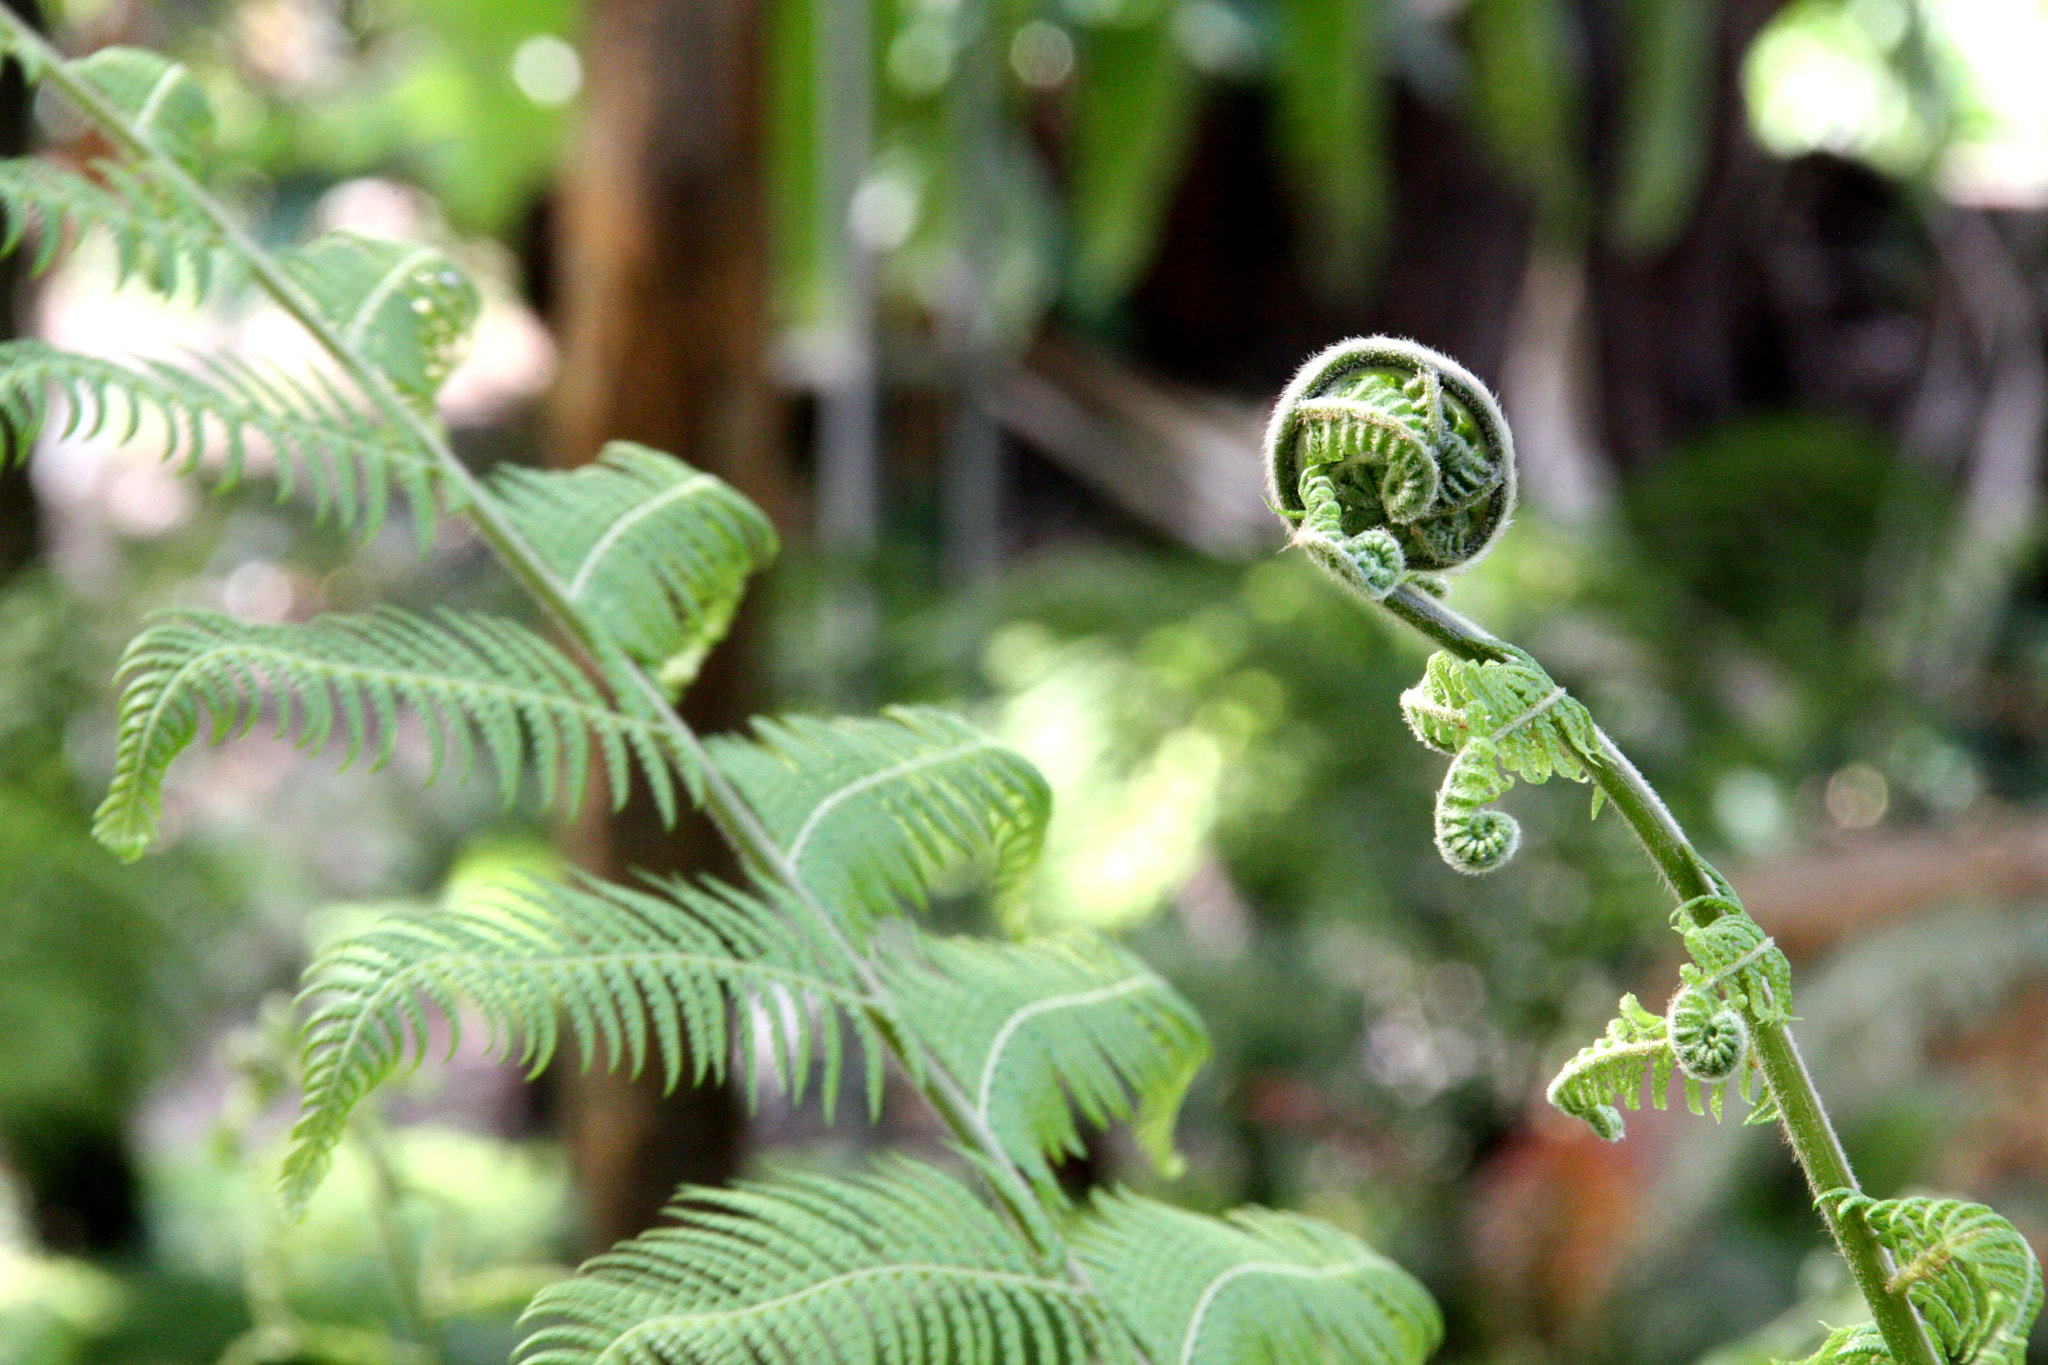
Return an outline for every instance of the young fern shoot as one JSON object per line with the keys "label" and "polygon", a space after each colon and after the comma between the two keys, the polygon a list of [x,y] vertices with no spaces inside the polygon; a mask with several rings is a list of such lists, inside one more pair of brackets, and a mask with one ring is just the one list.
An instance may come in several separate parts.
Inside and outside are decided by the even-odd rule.
{"label": "young fern shoot", "polygon": [[[565,642],[496,616],[377,611],[266,627],[185,611],[144,631],[125,660],[117,767],[97,832],[121,856],[139,857],[154,839],[166,770],[201,735],[217,742],[269,716],[303,747],[384,761],[401,710],[416,712],[451,770],[487,757],[507,802],[529,787],[570,802],[596,780],[618,801],[637,777],[671,818],[685,799],[704,808],[740,853],[743,880],[542,881],[433,912],[396,916],[324,952],[306,974],[303,1108],[282,1173],[287,1204],[304,1203],[359,1103],[426,1052],[432,1015],[481,1017],[495,1048],[526,1063],[657,1069],[669,1084],[717,1079],[737,1063],[831,1100],[854,1065],[875,1108],[890,1060],[950,1128],[960,1171],[903,1158],[851,1175],[793,1174],[730,1191],[681,1190],[672,1219],[538,1296],[521,1359],[541,1365],[778,1359],[932,1365],[1219,1365],[1243,1359],[1418,1365],[1442,1339],[1438,1311],[1417,1282],[1350,1233],[1302,1215],[1249,1209],[1209,1218],[1126,1192],[1069,1199],[1051,1173],[1090,1127],[1128,1121],[1161,1166],[1171,1165],[1173,1114],[1208,1045],[1191,1007],[1123,947],[1093,935],[995,942],[939,936],[917,921],[937,877],[984,867],[998,888],[1029,870],[1043,840],[1050,795],[1031,765],[946,712],[914,707],[863,719],[758,721],[750,734],[703,741],[671,708],[775,544],[766,520],[729,486],[660,452],[618,444],[578,473],[502,470],[480,481],[453,458],[433,404],[474,316],[476,293],[449,258],[430,248],[335,233],[272,256],[206,190],[210,117],[199,85],[174,62],[126,49],[68,62],[1,6],[0,46],[98,127],[122,158],[86,173],[0,162],[0,204],[46,262],[64,232],[110,231],[127,269],[165,293],[255,285],[303,326],[331,365],[299,374],[221,357],[123,363],[23,343],[0,352],[0,405],[19,459],[44,425],[135,437],[145,413],[159,416],[164,457],[232,484],[250,447],[271,456],[282,498],[304,490],[316,514],[368,537],[402,496],[426,541],[439,514],[465,516]],[[1457,465],[1434,492],[1502,509],[1503,474]],[[748,1046],[765,1020],[769,1054]]]}
{"label": "young fern shoot", "polygon": [[1270,501],[1309,556],[1355,594],[1408,622],[1441,647],[1401,706],[1417,738],[1453,758],[1436,806],[1437,845],[1449,866],[1472,875],[1494,870],[1513,856],[1520,834],[1511,816],[1490,807],[1520,778],[1539,783],[1554,775],[1595,784],[1594,814],[1604,798],[1622,812],[1680,901],[1672,915],[1691,958],[1663,1015],[1626,996],[1606,1033],[1569,1061],[1549,1090],[1550,1101],[1610,1141],[1623,1137],[1621,1106],[1638,1107],[1645,1086],[1660,1109],[1673,1077],[1682,1077],[1690,1109],[1719,1115],[1729,1088],[1754,1101],[1750,1122],[1779,1122],[1872,1315],[1872,1322],[1832,1333],[1807,1365],[2023,1365],[2028,1329],[2043,1304],[2042,1271],[2032,1251],[2008,1222],[1984,1207],[1955,1200],[1875,1199],[1861,1193],[1792,1039],[1790,965],[1716,871],[1699,856],[1654,791],[1578,704],[1527,654],[1493,637],[1443,605],[1440,575],[1478,559],[1506,523],[1515,497],[1511,435],[1490,392],[1468,372],[1441,354],[1402,339],[1342,341],[1309,360],[1285,392],[1266,433]]}

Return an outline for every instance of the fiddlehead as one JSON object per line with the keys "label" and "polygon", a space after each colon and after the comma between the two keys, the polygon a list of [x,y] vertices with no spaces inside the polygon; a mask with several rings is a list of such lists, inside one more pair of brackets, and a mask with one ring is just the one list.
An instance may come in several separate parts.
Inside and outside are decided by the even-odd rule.
{"label": "fiddlehead", "polygon": [[1583,783],[1589,776],[1580,754],[1595,743],[1590,715],[1525,654],[1503,662],[1476,663],[1441,652],[1429,660],[1423,680],[1401,696],[1401,706],[1412,731],[1426,746],[1454,756],[1437,799],[1435,822],[1436,846],[1453,869],[1475,875],[1503,865],[1519,847],[1520,829],[1513,817],[1488,806],[1507,792],[1516,776],[1537,784],[1556,774]]}
{"label": "fiddlehead", "polygon": [[[1908,1247],[1906,1200],[1876,1205],[1862,1195],[1791,1034],[1789,967],[1638,771],[1532,660],[1424,594],[1441,595],[1415,571],[1459,567],[1486,550],[1512,511],[1514,484],[1509,437],[1484,389],[1450,361],[1412,343],[1376,339],[1340,343],[1311,360],[1286,392],[1268,430],[1269,499],[1300,547],[1343,584],[1418,629],[1446,651],[1402,701],[1410,724],[1425,743],[1456,756],[1438,807],[1439,846],[1453,865],[1472,872],[1495,866],[1514,850],[1514,824],[1485,805],[1508,789],[1511,773],[1537,782],[1555,772],[1592,780],[1623,816],[1680,900],[1676,920],[1692,957],[1668,1013],[1660,1018],[1629,997],[1605,1035],[1568,1063],[1550,1089],[1551,1101],[1610,1139],[1621,1136],[1620,1103],[1636,1108],[1646,1081],[1659,1107],[1672,1076],[1684,1075],[1691,1108],[1708,1096],[1716,1114],[1729,1086],[1761,1091],[1749,1121],[1778,1120],[1812,1188],[1840,1192],[1821,1202],[1831,1233],[1874,1317],[1871,1326],[1838,1333],[1809,1365],[1851,1360],[1902,1365],[2010,1364],[2039,1304],[2039,1271],[2026,1254],[2026,1275],[2013,1279],[2016,1252],[1986,1258],[1989,1234],[1965,1242],[1944,1232]],[[1998,1265],[2000,1285],[1959,1286],[1945,1269],[1962,1259]],[[1959,1329],[2003,1315],[1995,1332]]]}
{"label": "fiddlehead", "polygon": [[1675,992],[1668,1006],[1665,1018],[1667,1037],[1678,1068],[1690,1079],[1705,1082],[1721,1082],[1733,1077],[1748,1056],[1750,1041],[1749,1029],[1740,1012],[1698,987],[1686,986]]}
{"label": "fiddlehead", "polygon": [[1283,395],[1267,432],[1269,501],[1295,530],[1294,541],[1346,585],[1374,601],[1385,597],[1409,572],[1455,569],[1480,557],[1505,525],[1514,506],[1515,484],[1511,438],[1497,405],[1485,386],[1456,363],[1411,342],[1382,337],[1338,343],[1307,362]]}

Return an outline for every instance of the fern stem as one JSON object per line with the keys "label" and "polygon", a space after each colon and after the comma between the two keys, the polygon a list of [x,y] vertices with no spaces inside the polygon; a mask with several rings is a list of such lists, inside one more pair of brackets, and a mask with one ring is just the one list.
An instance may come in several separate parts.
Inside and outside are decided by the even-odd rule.
{"label": "fern stem", "polygon": [[[589,659],[617,658],[605,677],[634,687],[648,715],[658,717],[675,767],[686,783],[701,774],[703,807],[745,860],[784,886],[851,965],[869,998],[868,1011],[929,1104],[961,1141],[981,1158],[981,1167],[1010,1218],[1036,1244],[1045,1225],[1040,1197],[972,1103],[960,1079],[902,1029],[886,985],[872,961],[852,944],[726,776],[711,760],[700,737],[674,710],[661,686],[639,665],[603,648],[599,633],[563,584],[459,459],[431,419],[402,399],[390,383],[323,317],[310,297],[271,260],[223,205],[90,85],[66,69],[61,54],[6,4],[0,2],[0,38],[32,66],[31,77],[53,83],[123,150],[148,161],[170,187],[218,229],[227,250],[247,263],[252,279],[309,334],[391,424],[431,458],[452,510],[459,511],[555,626]],[[1064,1270],[1079,1290],[1100,1297],[1072,1252],[1062,1247]],[[1140,1365],[1152,1365],[1135,1336],[1127,1332],[1132,1358]]]}
{"label": "fern stem", "polygon": [[[1787,1023],[1753,1023],[1753,1044],[1788,1142],[1836,1244],[1868,1306],[1896,1365],[1942,1365],[1942,1360],[1901,1286],[1892,1288],[1890,1256],[1860,1218],[1839,1214],[1834,1203],[1818,1198],[1830,1189],[1861,1190]],[[1696,850],[1656,791],[1607,735],[1596,727],[1598,749],[1579,754],[1607,799],[1619,811],[1681,903],[1726,894],[1720,878]],[[1403,584],[1382,600],[1388,610],[1447,651],[1473,661],[1503,661],[1512,658],[1510,646],[1433,597]],[[1704,924],[1719,915],[1709,902],[1693,911]]]}
{"label": "fern stem", "polygon": [[439,1354],[422,1294],[419,1262],[410,1236],[399,1213],[405,1190],[383,1133],[375,1121],[361,1116],[349,1125],[362,1151],[371,1176],[371,1208],[380,1241],[384,1244],[386,1266],[399,1316],[408,1334],[419,1347]]}

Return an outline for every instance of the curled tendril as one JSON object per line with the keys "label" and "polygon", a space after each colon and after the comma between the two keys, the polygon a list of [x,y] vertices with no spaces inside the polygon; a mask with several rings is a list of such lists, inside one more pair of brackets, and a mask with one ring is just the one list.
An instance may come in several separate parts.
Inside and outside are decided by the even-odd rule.
{"label": "curled tendril", "polygon": [[1514,506],[1515,482],[1511,435],[1494,399],[1481,382],[1446,356],[1412,342],[1377,336],[1340,342],[1309,360],[1282,396],[1267,431],[1269,500],[1295,530],[1294,539],[1327,571],[1368,598],[1383,598],[1411,572],[1455,569],[1480,557],[1506,524]]}
{"label": "curled tendril", "polygon": [[1751,1034],[1741,1013],[1702,989],[1688,985],[1673,994],[1666,1013],[1667,1035],[1678,1067],[1687,1077],[1704,1082],[1721,1082],[1735,1075],[1748,1055]]}
{"label": "curled tendril", "polygon": [[1454,755],[1438,797],[1435,818],[1436,843],[1443,858],[1453,869],[1470,874],[1486,873],[1504,864],[1519,847],[1520,827],[1509,814],[1489,807],[1520,778],[1537,784],[1556,774],[1581,783],[1589,778],[1580,754],[1596,745],[1590,715],[1525,654],[1503,662],[1474,663],[1441,652],[1430,659],[1423,680],[1400,698],[1405,718],[1418,739],[1435,750]]}

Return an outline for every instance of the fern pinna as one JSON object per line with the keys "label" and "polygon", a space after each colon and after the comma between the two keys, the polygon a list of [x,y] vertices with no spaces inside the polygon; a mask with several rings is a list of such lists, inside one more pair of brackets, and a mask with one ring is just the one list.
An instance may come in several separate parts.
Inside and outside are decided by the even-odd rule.
{"label": "fern pinna", "polygon": [[[139,636],[125,661],[117,768],[97,832],[126,857],[152,842],[165,768],[201,734],[217,740],[265,719],[307,749],[339,746],[346,761],[388,759],[401,710],[423,720],[438,764],[465,769],[482,753],[508,801],[525,786],[569,802],[595,780],[617,801],[643,782],[666,814],[699,802],[740,853],[745,881],[535,882],[419,917],[397,916],[323,953],[306,978],[303,1108],[285,1165],[286,1202],[300,1204],[319,1181],[355,1107],[384,1079],[419,1062],[435,1016],[479,1016],[497,1048],[536,1068],[555,1058],[700,1082],[742,1065],[749,1094],[764,1077],[831,1102],[853,1066],[876,1106],[890,1055],[952,1130],[960,1171],[898,1160],[852,1176],[795,1174],[729,1191],[684,1189],[667,1226],[624,1245],[536,1299],[524,1359],[551,1364],[757,1359],[940,1362],[1422,1361],[1442,1336],[1436,1308],[1415,1281],[1348,1233],[1308,1218],[1251,1210],[1209,1218],[1121,1192],[1073,1202],[1050,1174],[1087,1126],[1129,1120],[1157,1160],[1170,1163],[1172,1115],[1207,1046],[1199,1021],[1172,987],[1122,948],[1094,936],[988,943],[929,934],[915,920],[935,877],[982,867],[999,888],[1028,870],[1043,839],[1049,795],[1031,766],[944,712],[900,708],[869,719],[758,721],[751,734],[703,741],[671,709],[775,542],[761,514],[725,484],[656,451],[618,444],[581,472],[471,474],[451,453],[432,406],[476,311],[476,291],[441,252],[337,232],[275,255],[262,251],[205,188],[211,120],[203,91],[177,63],[125,49],[67,62],[3,7],[0,38],[33,79],[70,99],[121,154],[81,171],[23,162],[0,167],[11,243],[32,233],[42,262],[73,232],[111,232],[123,270],[169,294],[253,283],[305,328],[329,363],[302,374],[221,357],[115,362],[21,342],[0,350],[0,406],[17,459],[46,424],[131,437],[153,416],[167,457],[231,483],[263,453],[285,498],[301,492],[315,514],[366,538],[403,498],[425,541],[438,514],[462,514],[533,598],[562,642],[494,616],[380,611],[270,627],[180,612]],[[1438,486],[1480,508],[1501,480],[1459,465]]]}
{"label": "fern pinna", "polygon": [[1729,1089],[1754,1101],[1750,1122],[1779,1122],[1874,1320],[1835,1332],[1804,1365],[2022,1365],[2027,1330],[2042,1305],[2041,1269],[2031,1249],[2009,1223],[1984,1207],[1953,1200],[1874,1200],[1860,1191],[1793,1040],[1790,965],[1719,874],[1701,858],[1651,787],[1574,700],[1533,659],[1445,607],[1443,575],[1483,555],[1513,510],[1512,438],[1490,392],[1449,358],[1404,339],[1344,341],[1311,358],[1285,392],[1266,432],[1270,503],[1293,530],[1293,542],[1355,594],[1404,620],[1442,647],[1400,703],[1412,730],[1428,746],[1453,756],[1436,809],[1437,844],[1446,862],[1463,873],[1485,873],[1507,862],[1519,841],[1513,818],[1489,807],[1519,778],[1539,783],[1554,775],[1594,784],[1593,813],[1607,800],[1621,812],[1680,901],[1672,915],[1691,959],[1662,1015],[1626,995],[1608,1031],[1565,1065],[1548,1092],[1552,1102],[1610,1141],[1623,1136],[1622,1107],[1637,1108],[1645,1088],[1661,1109],[1673,1078],[1682,1079],[1691,1110],[1719,1115]]}

